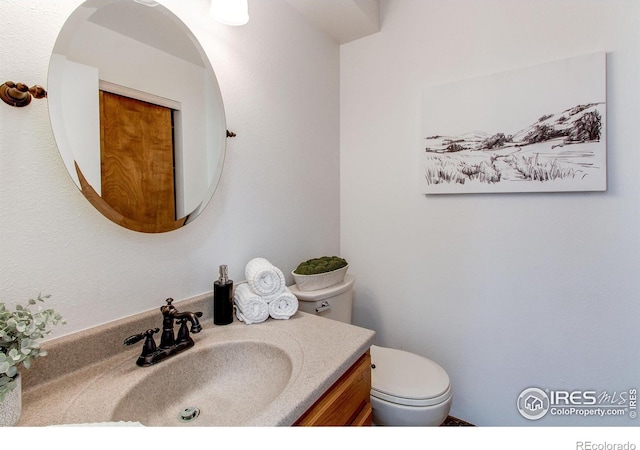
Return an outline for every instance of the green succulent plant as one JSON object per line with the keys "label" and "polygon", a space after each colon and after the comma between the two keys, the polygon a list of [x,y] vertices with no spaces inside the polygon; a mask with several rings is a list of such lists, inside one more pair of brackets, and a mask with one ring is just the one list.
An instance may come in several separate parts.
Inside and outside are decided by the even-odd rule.
{"label": "green succulent plant", "polygon": [[35,358],[46,355],[46,351],[41,349],[38,341],[51,332],[51,327],[60,324],[64,324],[63,317],[52,309],[32,308],[39,302],[43,302],[50,295],[44,296],[39,294],[37,298],[29,300],[27,306],[17,304],[14,311],[8,310],[4,302],[0,302],[0,403],[16,386],[16,378],[18,374],[18,368],[22,365],[25,369],[29,368]]}

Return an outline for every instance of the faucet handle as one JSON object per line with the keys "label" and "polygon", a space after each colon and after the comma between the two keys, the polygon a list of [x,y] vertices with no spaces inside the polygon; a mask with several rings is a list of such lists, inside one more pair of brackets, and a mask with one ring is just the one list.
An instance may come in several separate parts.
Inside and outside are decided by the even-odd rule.
{"label": "faucet handle", "polygon": [[143,339],[146,339],[142,347],[141,353],[136,362],[137,365],[144,367],[153,364],[153,358],[156,353],[157,349],[153,336],[154,334],[160,332],[159,328],[145,330],[145,332],[133,335],[125,339],[124,345],[132,345]]}
{"label": "faucet handle", "polygon": [[123,345],[129,346],[134,344],[140,341],[145,338],[145,335],[142,333],[134,335],[128,337],[124,340]]}
{"label": "faucet handle", "polygon": [[172,298],[168,298],[164,301],[166,301],[166,305],[160,307],[161,313],[162,311],[163,316],[168,317],[172,316],[177,311],[176,307],[171,304],[175,300]]}
{"label": "faucet handle", "polygon": [[124,345],[129,346],[134,344],[140,341],[145,338],[152,338],[153,334],[154,334],[160,331],[158,327],[154,329],[150,329],[145,331],[145,332],[133,335],[126,338],[123,343]]}

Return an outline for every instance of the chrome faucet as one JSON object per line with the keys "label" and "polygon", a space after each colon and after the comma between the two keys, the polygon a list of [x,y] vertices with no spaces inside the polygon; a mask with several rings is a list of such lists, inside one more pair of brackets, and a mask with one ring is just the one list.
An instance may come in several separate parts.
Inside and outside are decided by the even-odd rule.
{"label": "chrome faucet", "polygon": [[[168,297],[165,305],[160,308],[163,315],[163,325],[160,343],[159,347],[156,346],[153,335],[161,330],[157,328],[148,330],[142,333],[128,337],[124,342],[124,345],[131,345],[141,340],[146,338],[142,352],[137,361],[136,364],[140,366],[149,366],[169,357],[179,353],[193,346],[194,342],[189,333],[199,333],[202,328],[199,322],[198,318],[202,316],[202,312],[180,312],[172,305],[173,299]],[[180,326],[176,339],[174,332],[174,319]],[[191,329],[189,330],[187,323],[191,323]]]}

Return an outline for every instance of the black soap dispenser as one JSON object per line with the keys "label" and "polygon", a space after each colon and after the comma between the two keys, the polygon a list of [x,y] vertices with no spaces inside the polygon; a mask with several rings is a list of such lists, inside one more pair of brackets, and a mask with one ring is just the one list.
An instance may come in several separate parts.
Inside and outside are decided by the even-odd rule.
{"label": "black soap dispenser", "polygon": [[226,265],[221,265],[219,268],[219,279],[213,283],[213,299],[214,303],[213,308],[213,312],[214,324],[219,325],[225,325],[233,322],[233,281],[228,279],[228,270]]}

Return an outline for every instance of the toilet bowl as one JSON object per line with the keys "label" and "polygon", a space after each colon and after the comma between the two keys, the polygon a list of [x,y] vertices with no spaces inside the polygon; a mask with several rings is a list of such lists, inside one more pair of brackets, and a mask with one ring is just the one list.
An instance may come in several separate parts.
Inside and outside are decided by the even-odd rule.
{"label": "toilet bowl", "polygon": [[372,363],[372,382],[371,399],[373,411],[373,420],[376,425],[405,426],[436,426],[441,424],[449,414],[452,398],[452,393],[449,377],[443,368],[436,363],[424,357],[408,352],[373,345],[370,350]]}
{"label": "toilet bowl", "polygon": [[[372,364],[372,380],[371,399],[374,425],[399,426],[439,426],[449,414],[452,398],[452,391],[449,377],[444,369],[436,363],[424,357],[405,351],[373,345],[370,349]],[[333,286],[315,291],[302,291],[295,285],[290,287],[292,293],[298,298],[301,311],[344,322],[351,323],[351,315],[355,277],[347,273],[344,281]]]}

